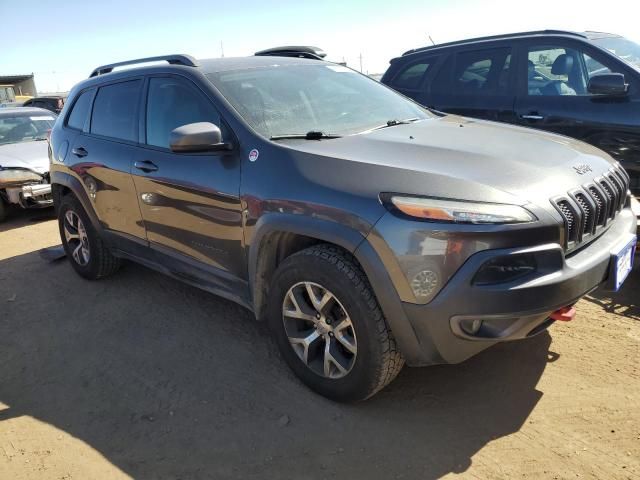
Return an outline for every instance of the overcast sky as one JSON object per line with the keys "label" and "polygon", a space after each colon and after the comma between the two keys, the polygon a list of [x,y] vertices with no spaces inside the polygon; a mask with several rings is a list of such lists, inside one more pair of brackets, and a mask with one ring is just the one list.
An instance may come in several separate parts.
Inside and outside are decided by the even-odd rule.
{"label": "overcast sky", "polygon": [[428,34],[437,43],[477,36],[547,28],[608,31],[624,35],[640,43],[639,19],[640,0],[612,2],[540,0],[535,2],[459,0],[331,1],[207,1],[203,0],[157,1],[111,0],[101,2],[69,0],[23,3],[10,0],[0,0],[2,54],[0,58],[0,74],[35,73],[38,92],[63,91],[84,78],[98,65],[128,59],[171,53],[187,53],[199,58],[220,57],[222,41],[225,56],[243,56],[271,46],[296,44],[320,46],[328,53],[328,60],[346,60],[350,66],[360,69],[360,54],[364,72],[383,73],[390,59],[408,49],[430,44]]}

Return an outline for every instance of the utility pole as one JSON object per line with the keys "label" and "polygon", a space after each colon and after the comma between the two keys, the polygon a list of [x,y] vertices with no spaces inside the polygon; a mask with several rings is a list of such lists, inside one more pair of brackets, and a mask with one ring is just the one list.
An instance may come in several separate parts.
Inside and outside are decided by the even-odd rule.
{"label": "utility pole", "polygon": [[362,56],[362,53],[360,53],[359,57],[360,69],[361,74],[363,70]]}
{"label": "utility pole", "polygon": [[224,52],[223,41],[220,42],[221,50],[221,57],[224,58]]}

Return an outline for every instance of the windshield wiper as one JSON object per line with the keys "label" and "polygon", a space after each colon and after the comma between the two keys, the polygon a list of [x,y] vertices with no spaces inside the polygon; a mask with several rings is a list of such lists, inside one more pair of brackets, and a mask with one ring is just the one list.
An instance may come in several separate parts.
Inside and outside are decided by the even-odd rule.
{"label": "windshield wiper", "polygon": [[269,140],[294,139],[317,140],[326,139],[341,138],[341,135],[333,134],[327,134],[323,132],[319,131],[310,131],[305,134],[284,134],[271,136]]}

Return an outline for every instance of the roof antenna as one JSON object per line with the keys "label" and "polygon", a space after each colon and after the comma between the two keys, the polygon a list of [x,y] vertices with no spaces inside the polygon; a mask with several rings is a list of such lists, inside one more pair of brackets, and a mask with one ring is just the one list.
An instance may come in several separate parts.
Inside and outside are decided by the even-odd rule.
{"label": "roof antenna", "polygon": [[429,34],[428,37],[434,47],[436,45],[431,36]]}

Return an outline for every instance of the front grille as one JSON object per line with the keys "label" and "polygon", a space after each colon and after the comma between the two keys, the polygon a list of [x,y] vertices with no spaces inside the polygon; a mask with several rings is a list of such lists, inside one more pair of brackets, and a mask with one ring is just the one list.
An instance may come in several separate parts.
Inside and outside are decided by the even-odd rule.
{"label": "front grille", "polygon": [[552,204],[556,207],[563,219],[565,227],[565,249],[570,250],[575,250],[600,232],[624,207],[627,201],[627,194],[629,187],[629,178],[625,172],[616,167],[603,176],[595,179],[581,188],[570,191],[566,195],[552,199]]}

